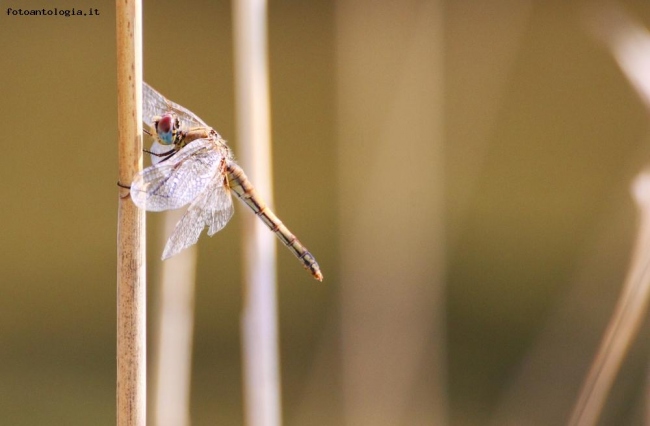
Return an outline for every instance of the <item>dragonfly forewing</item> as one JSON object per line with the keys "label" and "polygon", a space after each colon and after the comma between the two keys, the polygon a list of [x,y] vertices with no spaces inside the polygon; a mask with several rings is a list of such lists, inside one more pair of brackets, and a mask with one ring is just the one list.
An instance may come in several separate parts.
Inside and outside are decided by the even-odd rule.
{"label": "dragonfly forewing", "polygon": [[156,165],[145,169],[135,177],[131,187],[131,196],[135,204],[139,207],[149,211],[160,211],[179,208],[191,202],[204,191],[210,182],[214,180],[217,175],[223,176],[223,157],[218,151],[214,149],[212,141],[208,139],[199,139],[191,143],[167,160]]}
{"label": "dragonfly forewing", "polygon": [[153,127],[153,117],[161,115],[168,112],[173,112],[183,121],[191,127],[209,127],[206,123],[195,114],[182,106],[166,98],[145,82],[143,82],[143,120],[149,127]]}
{"label": "dragonfly forewing", "polygon": [[155,165],[164,160],[176,149],[168,145],[164,145],[160,143],[155,139],[148,151],[153,155],[150,156],[151,164]]}

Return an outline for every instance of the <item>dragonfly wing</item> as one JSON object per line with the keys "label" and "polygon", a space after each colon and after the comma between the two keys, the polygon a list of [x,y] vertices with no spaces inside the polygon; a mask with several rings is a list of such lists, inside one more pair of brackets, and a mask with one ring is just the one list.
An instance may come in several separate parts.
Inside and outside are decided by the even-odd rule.
{"label": "dragonfly wing", "polygon": [[143,81],[143,107],[142,118],[144,123],[149,127],[153,127],[153,117],[161,115],[170,110],[170,106],[168,103],[167,99],[146,83]]}
{"label": "dragonfly wing", "polygon": [[170,112],[175,112],[180,119],[191,127],[208,127],[206,123],[196,115],[184,107],[169,100],[162,95],[145,82],[143,82],[143,122],[153,129],[153,117],[161,115]]}
{"label": "dragonfly wing", "polygon": [[223,184],[217,188],[216,188],[210,202],[209,210],[211,214],[206,223],[209,226],[208,235],[211,236],[223,229],[233,215],[234,211],[230,190]]}
{"label": "dragonfly wing", "polygon": [[173,146],[160,144],[155,138],[149,150],[154,154],[150,155],[151,165],[155,165],[162,161],[166,156],[152,155],[155,154],[163,154],[168,152],[174,149]]}
{"label": "dragonfly wing", "polygon": [[182,250],[196,243],[202,231],[205,226],[205,222],[203,217],[204,211],[194,202],[176,225],[174,230],[167,242],[163,252],[162,259],[164,260],[178,253]]}
{"label": "dragonfly wing", "polygon": [[219,171],[223,157],[215,147],[212,141],[208,139],[199,139],[190,143],[169,159],[145,169],[134,178],[131,187],[131,196],[133,201],[138,207],[151,211],[159,211],[179,208],[191,202],[201,194]]}
{"label": "dragonfly wing", "polygon": [[212,235],[224,227],[232,216],[233,212],[232,200],[228,191],[224,186],[222,179],[213,179],[202,194],[190,205],[188,210],[179,221],[176,225],[174,230],[167,243],[163,253],[162,260],[166,259],[176,254],[182,250],[196,243],[203,229],[209,225],[208,235]]}

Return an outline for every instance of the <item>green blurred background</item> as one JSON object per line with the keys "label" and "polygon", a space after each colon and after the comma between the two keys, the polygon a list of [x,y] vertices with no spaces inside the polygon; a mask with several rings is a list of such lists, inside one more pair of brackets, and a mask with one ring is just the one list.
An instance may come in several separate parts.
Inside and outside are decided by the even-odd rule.
{"label": "green blurred background", "polygon": [[[646,109],[606,49],[586,29],[584,13],[595,1],[488,0],[375,2],[271,0],[269,4],[269,51],[271,79],[275,212],[318,258],[326,282],[316,284],[285,249],[278,248],[278,271],[283,413],[285,425],[449,424],[454,426],[565,424],[625,277],[638,220],[628,187],[650,155]],[[7,16],[1,7],[0,108],[3,119],[0,228],[0,425],[106,425],[115,424],[116,235],[117,205],[115,3],[61,0],[46,7],[99,9],[99,17]],[[231,7],[229,1],[144,2],[144,79],[164,94],[195,112],[228,139],[237,156],[234,109]],[[250,213],[238,204],[233,222],[216,236],[199,241],[191,413],[193,424],[243,424],[239,321],[242,303],[239,217]],[[643,424],[649,346],[643,338],[632,348],[601,418],[601,425]],[[163,242],[161,214],[148,214],[149,325],[155,322],[156,281]],[[643,24],[650,26],[650,3],[627,0],[621,3]],[[13,8],[43,8],[43,3],[16,0],[2,5]]]}

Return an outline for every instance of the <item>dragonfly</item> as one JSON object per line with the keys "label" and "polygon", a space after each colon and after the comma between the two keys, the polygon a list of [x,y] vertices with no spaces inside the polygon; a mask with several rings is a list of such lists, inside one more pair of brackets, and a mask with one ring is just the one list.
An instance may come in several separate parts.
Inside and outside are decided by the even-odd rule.
{"label": "dragonfly", "polygon": [[259,195],[240,166],[235,161],[231,150],[220,134],[188,109],[167,99],[148,84],[143,82],[143,122],[152,130],[148,133],[153,139],[152,149],[144,151],[150,154],[152,165],[139,172],[134,178],[130,188],[131,198],[138,207],[150,211],[161,211],[180,208],[189,204],[188,208],[176,225],[164,248],[162,259],[166,259],[195,244],[206,226],[209,237],[223,229],[233,215],[232,193],[258,216],[263,222],[298,259],[316,280],[322,281],[323,277],[316,259],[285,225],[278,218]]}

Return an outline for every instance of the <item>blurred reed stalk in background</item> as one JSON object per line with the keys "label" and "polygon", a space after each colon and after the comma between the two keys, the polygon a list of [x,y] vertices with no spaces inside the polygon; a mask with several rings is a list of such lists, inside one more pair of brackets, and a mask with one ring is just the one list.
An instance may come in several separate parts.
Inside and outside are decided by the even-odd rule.
{"label": "blurred reed stalk in background", "polygon": [[[146,246],[145,213],[131,202],[128,189],[120,188],[118,204],[117,253],[117,425],[122,426],[146,426],[146,273],[145,252]],[[141,2],[137,0],[121,0],[116,2],[117,42],[118,168],[119,183],[129,185],[135,173],[142,169],[142,11]]]}
{"label": "blurred reed stalk in background", "polygon": [[[156,342],[154,358],[155,373],[153,393],[154,397],[153,404],[154,424],[158,426],[186,426],[190,424],[190,395],[194,317],[195,281],[197,258],[197,244],[187,248],[180,253],[161,263],[160,286],[157,303],[157,321]],[[185,212],[181,209],[164,212],[163,236],[171,235],[177,223]]]}
{"label": "blurred reed stalk in background", "polygon": [[443,4],[438,1],[375,2],[366,0],[337,2],[337,78],[340,210],[341,319],[344,414],[344,424],[383,426],[424,424],[447,425],[445,304],[444,299],[445,267],[444,203],[443,58]]}
{"label": "blurred reed stalk in background", "polygon": [[[275,236],[253,215],[242,215],[243,232],[244,282],[244,303],[241,323],[244,387],[245,423],[250,426],[275,426],[281,424],[281,407],[276,295]],[[236,115],[240,163],[259,192],[269,205],[273,205],[269,99],[267,50],[267,4],[265,0],[235,0],[233,4]]]}
{"label": "blurred reed stalk in background", "polygon": [[[650,297],[650,172],[644,171],[636,178],[632,190],[639,211],[640,223],[632,262],[614,313],[609,323],[572,413],[569,424],[579,426],[596,425],[613,383],[646,314]],[[585,21],[595,36],[603,40],[647,107],[650,107],[650,34],[614,3],[589,10]]]}
{"label": "blurred reed stalk in background", "polygon": [[609,323],[606,331],[572,413],[569,424],[579,426],[595,425],[605,404],[607,396],[623,361],[638,331],[647,311],[650,292],[650,172],[643,172],[637,178],[633,186],[634,198],[639,208],[641,222],[639,228],[636,245],[631,265],[614,313]]}

